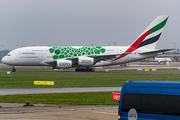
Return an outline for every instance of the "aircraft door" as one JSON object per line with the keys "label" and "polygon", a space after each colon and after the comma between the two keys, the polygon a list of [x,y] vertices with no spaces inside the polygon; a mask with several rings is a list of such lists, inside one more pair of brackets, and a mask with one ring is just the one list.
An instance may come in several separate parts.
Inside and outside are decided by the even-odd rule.
{"label": "aircraft door", "polygon": [[15,56],[15,60],[18,61],[19,59],[19,55],[17,53]]}
{"label": "aircraft door", "polygon": [[117,48],[115,48],[115,52],[118,53],[121,51]]}
{"label": "aircraft door", "polygon": [[42,60],[43,58],[43,54],[41,53],[39,53],[39,59]]}
{"label": "aircraft door", "polygon": [[38,53],[40,61],[41,60],[45,59],[44,58],[45,53]]}

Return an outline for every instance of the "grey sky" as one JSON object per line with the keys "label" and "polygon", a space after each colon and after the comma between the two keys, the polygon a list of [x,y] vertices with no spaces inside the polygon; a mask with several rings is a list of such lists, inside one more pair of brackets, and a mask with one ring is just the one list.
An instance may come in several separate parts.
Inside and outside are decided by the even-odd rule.
{"label": "grey sky", "polygon": [[180,8],[180,0],[0,0],[0,49],[4,44],[4,49],[14,49],[17,45],[22,46],[43,45],[43,46],[47,45],[60,46],[70,46],[79,45],[90,46],[92,42],[94,46],[95,45],[99,45],[106,46],[109,42],[112,46],[114,42],[123,46],[131,44],[157,16],[162,15],[168,15],[170,16],[159,41],[156,48],[173,48],[173,42],[176,42],[176,47],[180,49],[180,44],[179,40],[180,36],[179,32],[180,28],[180,14],[179,16]]}

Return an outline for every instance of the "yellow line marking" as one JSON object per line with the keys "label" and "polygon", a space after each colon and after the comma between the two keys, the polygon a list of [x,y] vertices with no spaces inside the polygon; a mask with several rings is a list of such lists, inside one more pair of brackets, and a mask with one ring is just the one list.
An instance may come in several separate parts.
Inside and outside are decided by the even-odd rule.
{"label": "yellow line marking", "polygon": [[90,112],[97,113],[106,114],[115,115],[119,115],[117,113],[113,113],[103,112],[96,111],[86,110],[80,110],[70,109],[68,110],[75,111],[81,111]]}

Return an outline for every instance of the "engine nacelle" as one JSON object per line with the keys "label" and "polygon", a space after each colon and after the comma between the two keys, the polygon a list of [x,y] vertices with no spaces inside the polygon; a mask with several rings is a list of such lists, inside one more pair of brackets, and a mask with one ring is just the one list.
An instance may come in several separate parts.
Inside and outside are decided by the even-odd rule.
{"label": "engine nacelle", "polygon": [[85,57],[82,56],[78,58],[78,65],[85,66],[92,66],[94,63],[94,58],[86,57]]}
{"label": "engine nacelle", "polygon": [[57,68],[68,68],[72,67],[72,61],[70,60],[57,60]]}

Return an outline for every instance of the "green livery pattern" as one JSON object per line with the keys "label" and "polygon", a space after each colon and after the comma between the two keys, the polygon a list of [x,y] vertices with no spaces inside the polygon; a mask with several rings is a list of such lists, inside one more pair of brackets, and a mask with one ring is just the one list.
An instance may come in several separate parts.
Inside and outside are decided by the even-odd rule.
{"label": "green livery pattern", "polygon": [[52,46],[49,50],[50,53],[54,53],[55,55],[54,54],[53,59],[59,59],[71,57],[78,56],[91,55],[96,54],[105,53],[106,49],[101,46],[84,46],[80,48],[74,48],[70,46]]}

